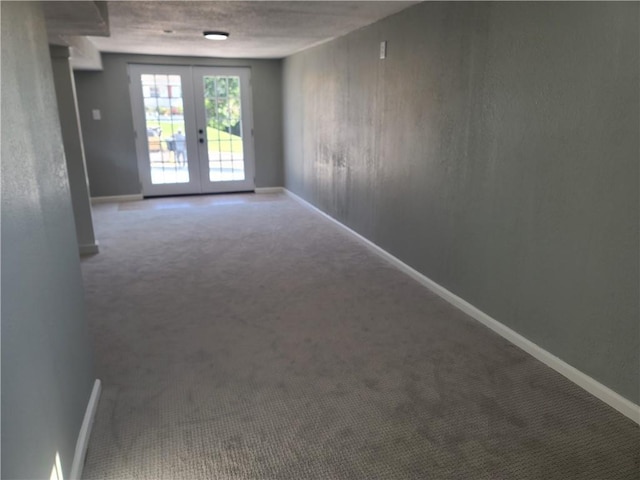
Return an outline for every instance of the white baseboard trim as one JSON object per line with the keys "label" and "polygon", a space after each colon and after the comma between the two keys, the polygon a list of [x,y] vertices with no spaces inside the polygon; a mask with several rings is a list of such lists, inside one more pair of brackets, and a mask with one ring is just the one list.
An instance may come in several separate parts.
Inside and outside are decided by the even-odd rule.
{"label": "white baseboard trim", "polygon": [[92,391],[78,437],[71,469],[70,480],[80,480],[82,475],[89,440],[96,413],[101,391],[101,381],[96,378]]}
{"label": "white baseboard trim", "polygon": [[509,341],[559,373],[588,392],[640,425],[640,407],[612,390],[544,349],[488,315],[403,262],[380,247],[284,187],[284,193],[308,208],[320,214],[351,234],[377,254],[423,285],[436,294]]}
{"label": "white baseboard trim", "polygon": [[284,189],[283,187],[259,187],[255,188],[255,193],[258,194],[268,194],[281,193],[285,190]]}
{"label": "white baseboard trim", "polygon": [[133,194],[131,195],[104,196],[96,197],[91,197],[91,203],[94,204],[108,203],[119,202],[123,202],[138,201],[143,200],[143,194]]}
{"label": "white baseboard trim", "polygon": [[79,247],[79,251],[80,255],[90,255],[99,253],[99,245],[98,241],[93,242],[95,243],[87,244],[80,244]]}

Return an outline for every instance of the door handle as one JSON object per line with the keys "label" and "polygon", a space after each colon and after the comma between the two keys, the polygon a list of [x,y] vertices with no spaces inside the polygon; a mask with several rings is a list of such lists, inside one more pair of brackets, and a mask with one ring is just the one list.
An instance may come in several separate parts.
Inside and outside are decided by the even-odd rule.
{"label": "door handle", "polygon": [[200,138],[199,141],[201,144],[204,143],[204,139],[202,138]]}
{"label": "door handle", "polygon": [[203,129],[199,129],[199,134],[203,134],[204,132],[204,130]]}

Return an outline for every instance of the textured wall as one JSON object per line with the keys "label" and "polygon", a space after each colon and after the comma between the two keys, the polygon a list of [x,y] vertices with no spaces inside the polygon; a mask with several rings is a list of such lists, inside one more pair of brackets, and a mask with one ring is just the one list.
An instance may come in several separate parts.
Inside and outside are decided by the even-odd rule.
{"label": "textured wall", "polygon": [[55,46],[50,48],[51,54],[51,60],[62,136],[65,154],[78,244],[85,247],[95,246],[96,242],[94,232],[84,151],[78,113],[73,72],[70,63],[68,47]]}
{"label": "textured wall", "polygon": [[[475,306],[636,403],[639,399],[638,161],[639,147],[638,3],[423,3],[354,33],[285,59],[283,74],[286,186]],[[378,60],[379,41],[388,39],[388,59]]]}
{"label": "textured wall", "polygon": [[2,459],[1,477],[9,479],[49,478],[57,451],[60,455],[64,477],[69,476],[76,441],[93,384],[93,363],[85,317],[83,293],[72,209],[44,21],[38,2],[1,2],[1,56],[2,70],[1,163],[2,323],[1,349],[2,381]]}
{"label": "textured wall", "polygon": [[[140,190],[127,71],[127,63],[141,63],[173,65],[229,66],[250,66],[252,71],[253,104],[256,180],[256,187],[279,186],[283,184],[282,161],[282,135],[281,62],[277,60],[238,60],[110,54],[103,54],[103,72],[76,72],[76,83],[91,192],[92,196],[139,194]],[[92,119],[90,111],[98,107],[102,114],[102,120],[96,121]]]}

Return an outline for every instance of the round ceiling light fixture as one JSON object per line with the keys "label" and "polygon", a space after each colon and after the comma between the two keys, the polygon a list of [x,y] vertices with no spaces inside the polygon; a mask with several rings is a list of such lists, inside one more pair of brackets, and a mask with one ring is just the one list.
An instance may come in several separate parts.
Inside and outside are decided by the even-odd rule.
{"label": "round ceiling light fixture", "polygon": [[217,41],[225,40],[229,37],[229,33],[220,31],[204,31],[203,34],[206,39],[213,40],[219,40]]}

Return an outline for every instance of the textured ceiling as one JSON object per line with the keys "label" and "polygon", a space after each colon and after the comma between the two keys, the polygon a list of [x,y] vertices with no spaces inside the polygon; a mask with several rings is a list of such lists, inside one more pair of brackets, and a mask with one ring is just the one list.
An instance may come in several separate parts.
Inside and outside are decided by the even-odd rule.
{"label": "textured ceiling", "polygon": [[[129,1],[108,2],[110,37],[90,37],[91,41],[103,52],[245,58],[281,58],[370,24],[418,2],[386,1],[300,1],[296,2],[248,1],[165,1],[151,2]],[[222,30],[230,33],[230,38],[222,43],[204,39],[202,35],[203,30]],[[163,33],[171,29],[174,33]]]}
{"label": "textured ceiling", "polygon": [[98,1],[46,1],[42,3],[49,36],[54,38],[58,36],[73,35],[79,36],[84,35],[109,36],[109,22],[106,2]]}

